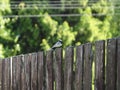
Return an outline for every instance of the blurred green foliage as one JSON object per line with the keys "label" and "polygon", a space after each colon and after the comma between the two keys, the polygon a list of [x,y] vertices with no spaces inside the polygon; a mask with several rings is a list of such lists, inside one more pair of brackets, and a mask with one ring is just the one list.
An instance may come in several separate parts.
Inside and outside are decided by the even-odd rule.
{"label": "blurred green foliage", "polygon": [[[120,20],[118,19],[119,15],[115,16],[114,17],[114,13],[119,12],[120,12],[120,10],[115,10],[113,7],[112,9],[107,7],[108,5],[112,6],[116,6],[114,4],[115,1],[108,2],[107,0],[100,0],[96,1],[92,0],[82,0],[84,1],[78,0],[75,1],[80,1],[82,1],[78,3],[83,8],[71,9],[65,9],[66,4],[65,0],[56,0],[61,2],[62,4],[60,9],[39,9],[36,4],[34,5],[33,9],[26,9],[24,8],[25,4],[26,4],[24,0],[23,0],[17,4],[20,6],[20,9],[13,9],[8,5],[13,1],[20,1],[18,0],[0,0],[0,5],[5,4],[5,6],[4,7],[0,9],[0,57],[2,58],[19,54],[25,53],[36,52],[42,50],[49,50],[52,45],[59,39],[63,39],[63,49],[67,46],[74,45],[79,45],[83,43],[89,42],[93,42],[96,40],[106,39],[109,38],[116,37],[120,35],[120,27],[119,29],[120,24]],[[51,12],[53,14],[67,14],[76,13],[81,14],[80,16],[76,17],[70,17],[72,16],[64,17],[52,17],[50,16]],[[45,15],[42,17],[28,17],[24,18],[20,17],[16,17],[10,18],[11,17],[4,18],[5,15]],[[44,2],[46,4],[45,5],[49,5],[51,0],[40,0],[40,2]],[[73,4],[73,0],[68,0],[70,1],[66,2],[72,5]],[[112,11],[113,15],[110,14]],[[98,15],[100,14],[105,14],[103,15]],[[37,0],[32,0],[35,1],[39,1]],[[90,2],[94,1],[93,3]],[[45,7],[44,5],[42,6]]]}

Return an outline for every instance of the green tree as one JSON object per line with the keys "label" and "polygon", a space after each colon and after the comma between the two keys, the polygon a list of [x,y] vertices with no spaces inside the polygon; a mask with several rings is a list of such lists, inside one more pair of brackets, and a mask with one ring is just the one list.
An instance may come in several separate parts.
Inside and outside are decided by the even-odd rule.
{"label": "green tree", "polygon": [[7,0],[1,0],[0,3],[2,8],[0,10],[0,57],[2,57],[2,58],[7,56],[11,56],[17,54],[16,50],[17,52],[19,50],[19,46],[15,44],[15,41],[11,34],[12,34],[11,28],[7,28],[7,24],[11,23],[10,22],[10,18],[3,18],[3,16],[9,14],[11,12],[10,8],[8,4],[9,4],[9,1]]}
{"label": "green tree", "polygon": [[112,15],[113,13],[112,17],[112,21],[110,22],[111,26],[111,29],[110,29],[112,33],[113,38],[114,37],[116,37],[120,36],[120,27],[119,29],[120,25],[120,19],[119,21],[120,15],[120,9],[119,11],[120,2],[117,0],[113,0],[111,1],[112,3],[111,2],[112,10]]}
{"label": "green tree", "polygon": [[[1,16],[6,15],[24,15],[28,16],[35,15],[44,16],[42,17],[33,17],[35,16],[29,17],[11,17],[13,18],[8,17],[6,18],[0,17],[0,23],[1,27],[0,34],[0,50],[1,50],[0,54],[3,56],[9,56],[24,53],[28,53],[43,50],[49,50],[52,46],[58,39],[62,39],[63,41],[63,48],[64,48],[71,45],[80,45],[81,43],[92,42],[96,40],[98,40],[110,38],[114,36],[118,36],[119,28],[119,24],[118,26],[119,20],[115,18],[117,17],[111,15],[112,12],[118,12],[114,10],[116,9],[112,9],[108,6],[114,6],[113,2],[112,2],[105,0],[97,0],[99,1],[91,0],[68,0],[70,1],[62,0],[53,1],[49,0],[39,0],[41,1],[35,0],[27,0],[29,1],[23,0],[22,1],[16,0],[8,0],[4,1],[5,0],[1,1],[7,4],[6,5],[12,4],[13,6],[4,8],[5,10],[0,9],[0,14]],[[51,14],[65,14],[63,15],[72,14],[79,14],[79,16],[75,16],[73,17],[69,16],[65,17],[52,17]],[[72,9],[67,8],[72,6],[75,5],[79,7],[78,8]],[[49,7],[55,7],[54,9],[50,9]],[[15,5],[16,5],[18,6],[16,8]],[[14,9],[17,8],[19,9]]]}

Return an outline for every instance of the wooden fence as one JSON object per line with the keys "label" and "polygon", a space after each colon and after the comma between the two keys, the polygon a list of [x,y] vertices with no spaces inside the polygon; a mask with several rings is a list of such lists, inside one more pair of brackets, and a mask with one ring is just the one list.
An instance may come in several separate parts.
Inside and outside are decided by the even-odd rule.
{"label": "wooden fence", "polygon": [[111,39],[104,41],[97,41],[93,44],[89,43],[85,44],[75,47],[69,47],[65,49],[65,53],[63,53],[63,49],[59,48],[53,51],[41,52],[34,53],[16,56],[9,58],[7,58],[0,60],[0,90],[120,90],[120,38],[116,38],[118,39]]}

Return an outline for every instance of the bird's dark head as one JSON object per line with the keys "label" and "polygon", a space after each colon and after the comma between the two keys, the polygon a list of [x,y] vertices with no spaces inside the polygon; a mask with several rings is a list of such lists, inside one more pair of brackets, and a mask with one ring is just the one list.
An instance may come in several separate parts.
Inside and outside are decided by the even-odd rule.
{"label": "bird's dark head", "polygon": [[62,43],[62,40],[60,38],[59,41],[60,42]]}

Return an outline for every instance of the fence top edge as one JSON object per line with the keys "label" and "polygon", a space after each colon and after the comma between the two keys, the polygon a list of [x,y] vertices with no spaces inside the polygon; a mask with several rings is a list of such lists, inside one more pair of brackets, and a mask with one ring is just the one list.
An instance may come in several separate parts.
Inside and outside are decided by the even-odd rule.
{"label": "fence top edge", "polygon": [[24,54],[20,54],[15,56],[6,57],[4,58],[0,58],[0,60],[13,58],[18,57],[22,57],[23,55],[23,57],[27,55],[33,55],[34,54],[39,55],[37,54],[41,53],[45,54],[49,52],[50,53],[51,53],[58,50],[67,50],[71,48],[74,48],[72,49],[82,47],[88,45],[94,46],[96,43],[101,43],[101,42],[105,43],[111,41],[112,41],[116,40],[114,41],[118,40],[116,41],[120,40],[120,36],[118,37],[116,37],[104,40],[98,40],[94,42],[87,42],[87,43],[75,46],[69,46],[65,48],[59,47],[61,48],[56,48],[55,50],[49,49],[51,50],[43,51],[33,52]]}
{"label": "fence top edge", "polygon": [[83,47],[85,45],[83,44],[75,46],[75,48]]}
{"label": "fence top edge", "polygon": [[112,38],[110,38],[105,41],[114,40],[119,40],[120,38],[120,36]]}
{"label": "fence top edge", "polygon": [[105,42],[105,40],[97,40],[99,41],[95,41],[94,43],[98,43]]}

